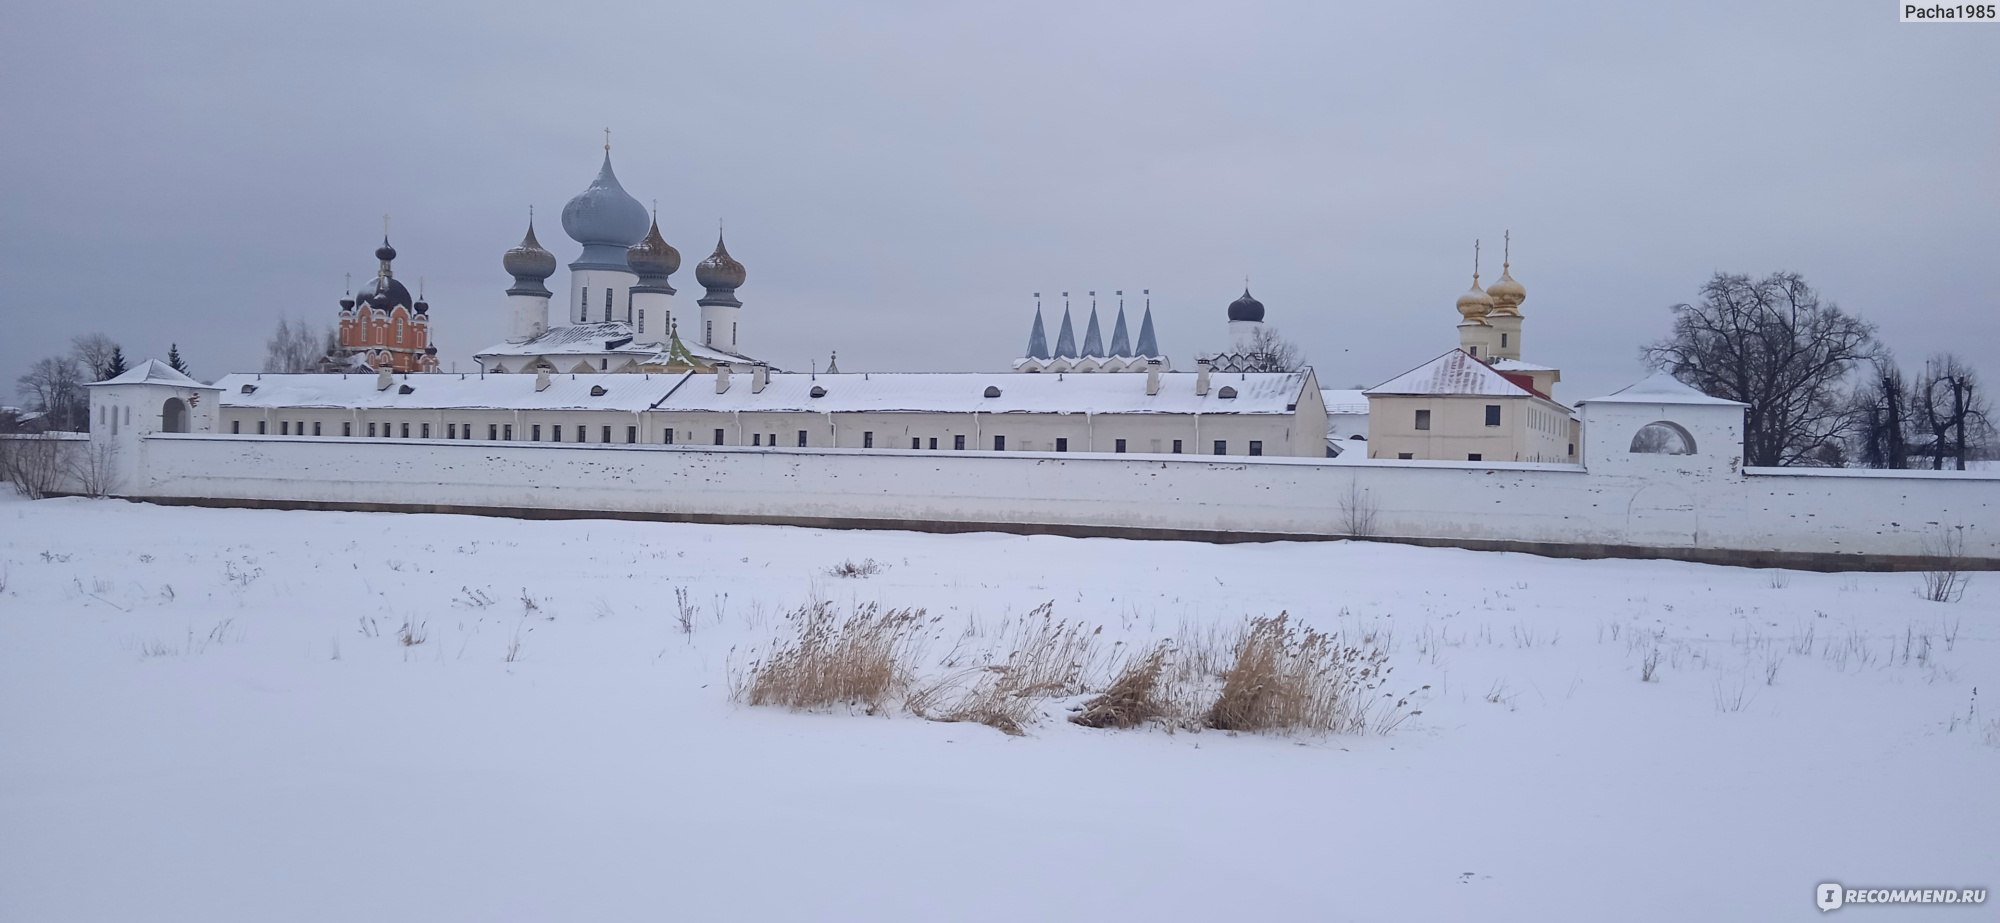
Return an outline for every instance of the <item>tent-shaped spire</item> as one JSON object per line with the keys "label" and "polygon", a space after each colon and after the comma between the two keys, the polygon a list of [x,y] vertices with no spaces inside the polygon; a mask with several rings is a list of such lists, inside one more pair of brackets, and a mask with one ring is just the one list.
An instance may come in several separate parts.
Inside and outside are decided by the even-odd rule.
{"label": "tent-shaped spire", "polygon": [[1100,357],[1106,355],[1104,351],[1100,325],[1096,309],[1093,305],[1088,322],[1083,348],[1083,356]]}
{"label": "tent-shaped spire", "polygon": [[1143,357],[1157,357],[1161,355],[1157,345],[1153,320],[1148,306],[1143,315],[1138,340],[1136,346],[1136,355]]}
{"label": "tent-shaped spire", "polygon": [[1066,305],[1059,333],[1054,355],[1058,358],[1077,358],[1076,343],[1070,311]]}
{"label": "tent-shaped spire", "polygon": [[837,351],[831,353],[828,365],[826,371],[829,374],[839,374],[837,362]]}
{"label": "tent-shaped spire", "polygon": [[1051,358],[1047,343],[1043,318],[1038,304],[1032,326],[1026,353],[1027,358],[1046,360]]}
{"label": "tent-shaped spire", "polygon": [[1128,334],[1128,326],[1122,302],[1117,313],[1110,345],[1110,355],[1116,357],[1129,357],[1133,355]]}

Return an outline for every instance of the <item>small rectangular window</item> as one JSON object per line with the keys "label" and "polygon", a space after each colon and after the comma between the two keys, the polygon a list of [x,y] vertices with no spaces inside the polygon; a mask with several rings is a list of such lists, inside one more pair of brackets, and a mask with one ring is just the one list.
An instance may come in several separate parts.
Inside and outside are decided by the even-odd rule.
{"label": "small rectangular window", "polygon": [[447,439],[457,439],[457,424],[453,423],[447,424]]}
{"label": "small rectangular window", "polygon": [[954,438],[954,450],[958,450],[961,451],[965,449],[965,435],[956,435]]}
{"label": "small rectangular window", "polygon": [[1263,455],[1262,441],[1253,440],[1249,442],[1249,455],[1254,457]]}
{"label": "small rectangular window", "polygon": [[427,439],[431,438],[431,423],[423,423],[421,426],[421,430],[420,434],[421,438]]}
{"label": "small rectangular window", "polygon": [[626,442],[629,444],[635,444],[637,440],[637,426],[627,426],[627,438]]}
{"label": "small rectangular window", "polygon": [[497,424],[489,424],[488,441],[497,441],[499,437],[499,430]]}
{"label": "small rectangular window", "polygon": [[1401,460],[1413,460],[1413,453],[1403,452],[1405,453],[1398,453],[1397,459]]}
{"label": "small rectangular window", "polygon": [[502,428],[502,437],[504,441],[512,441],[514,437],[513,425],[509,424],[504,424]]}
{"label": "small rectangular window", "polygon": [[1509,343],[1509,338],[1508,334],[1503,332],[1501,335],[1500,346],[1505,349]]}
{"label": "small rectangular window", "polygon": [[671,426],[665,429],[663,436],[663,444],[671,445],[675,443],[675,430]]}
{"label": "small rectangular window", "polygon": [[1179,439],[1172,440],[1172,454],[1183,454],[1183,441]]}
{"label": "small rectangular window", "polygon": [[1065,437],[1057,437],[1055,440],[1055,451],[1060,452],[1068,452],[1068,439]]}
{"label": "small rectangular window", "polygon": [[934,450],[938,449],[938,439],[935,437],[931,437],[928,442],[928,447],[930,450]]}
{"label": "small rectangular window", "polygon": [[719,446],[725,444],[724,434],[724,429],[717,428],[713,430],[714,444]]}
{"label": "small rectangular window", "polygon": [[921,450],[921,441],[920,437],[911,437],[911,450]]}
{"label": "small rectangular window", "polygon": [[288,421],[281,421],[281,435],[290,435],[290,426]]}
{"label": "small rectangular window", "polygon": [[873,435],[872,431],[865,431],[863,435],[863,448],[872,448],[874,444]]}
{"label": "small rectangular window", "polygon": [[995,435],[993,438],[993,451],[1005,451],[1005,435]]}
{"label": "small rectangular window", "polygon": [[575,432],[575,441],[579,443],[587,442],[587,426],[583,424],[577,424]]}
{"label": "small rectangular window", "polygon": [[377,423],[370,421],[367,426],[367,437],[372,438],[377,436]]}
{"label": "small rectangular window", "polygon": [[1501,425],[1501,405],[1485,405],[1485,425],[1491,427],[1497,427]]}
{"label": "small rectangular window", "polygon": [[752,434],[752,440],[753,438],[752,447],[761,446],[762,442],[762,438],[761,434]]}
{"label": "small rectangular window", "polygon": [[1568,445],[1567,454],[1574,456],[1576,452],[1576,447],[1574,443],[1569,443]]}
{"label": "small rectangular window", "polygon": [[402,422],[400,428],[400,434],[401,438],[410,438],[411,431],[409,422]]}
{"label": "small rectangular window", "polygon": [[1468,453],[1467,460],[1474,462],[1483,461],[1483,453]]}
{"label": "small rectangular window", "polygon": [[601,427],[601,437],[600,441],[607,444],[612,442],[612,428],[607,425]]}
{"label": "small rectangular window", "polygon": [[231,434],[241,434],[241,421],[231,421]]}
{"label": "small rectangular window", "polygon": [[1227,444],[1225,440],[1215,440],[1213,444],[1213,454],[1218,456],[1227,454]]}
{"label": "small rectangular window", "polygon": [[767,446],[775,447],[777,444],[777,438],[775,433],[769,433],[766,437]]}
{"label": "small rectangular window", "polygon": [[342,424],[342,435],[350,438],[353,434],[353,425],[351,421],[344,421]]}
{"label": "small rectangular window", "polygon": [[1432,414],[1430,410],[1426,409],[1415,410],[1414,429],[1421,431],[1426,431],[1431,429],[1431,420]]}
{"label": "small rectangular window", "polygon": [[[797,447],[806,447],[808,444],[808,431],[800,429],[797,433]],[[916,446],[913,443],[913,448]]]}
{"label": "small rectangular window", "polygon": [[1114,453],[1125,453],[1127,450],[1127,440],[1123,438],[1115,439],[1114,448]]}
{"label": "small rectangular window", "polygon": [[322,421],[314,421],[312,425],[312,435],[316,437],[322,435]]}
{"label": "small rectangular window", "polygon": [[530,426],[530,440],[538,442],[542,440],[542,425],[535,424]]}
{"label": "small rectangular window", "polygon": [[267,421],[258,421],[258,434],[263,435],[267,434]]}

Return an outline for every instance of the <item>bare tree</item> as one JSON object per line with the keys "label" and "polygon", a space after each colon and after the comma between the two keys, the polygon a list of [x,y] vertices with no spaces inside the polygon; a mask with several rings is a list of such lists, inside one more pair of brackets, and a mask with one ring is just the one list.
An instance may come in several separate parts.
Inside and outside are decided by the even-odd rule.
{"label": "bare tree", "polygon": [[1745,464],[1759,466],[1823,462],[1845,436],[1854,417],[1841,385],[1854,366],[1874,353],[1873,326],[1825,301],[1797,273],[1779,272],[1758,280],[1739,274],[1717,273],[1703,288],[1700,303],[1675,305],[1672,335],[1644,349],[1644,359],[1700,391],[1746,403]]}
{"label": "bare tree", "polygon": [[85,373],[76,360],[67,356],[54,356],[37,360],[17,381],[20,393],[32,403],[34,409],[47,414],[51,430],[84,431],[88,423],[88,399],[84,386],[87,381]]}
{"label": "bare tree", "polygon": [[1942,470],[1950,459],[1957,470],[1964,470],[1968,455],[1976,457],[1981,447],[1976,442],[1984,435],[1990,416],[1986,401],[1979,388],[1976,373],[1951,353],[1931,357],[1909,394],[1909,416],[1914,427],[1923,438],[1925,452],[1934,470]]}
{"label": "bare tree", "polygon": [[281,318],[273,337],[267,343],[267,353],[263,368],[264,372],[295,373],[318,371],[321,359],[327,355],[329,344],[337,342],[329,329],[314,327],[304,322],[293,323],[289,318]]}
{"label": "bare tree", "polygon": [[114,354],[122,360],[122,352],[118,344],[105,334],[98,332],[76,335],[72,340],[72,356],[88,375],[91,382],[105,380],[117,373],[112,371]]}
{"label": "bare tree", "polygon": [[1305,366],[1304,356],[1300,348],[1270,325],[1260,325],[1243,351],[1248,360],[1243,371],[1278,372],[1298,371]]}
{"label": "bare tree", "polygon": [[1860,463],[1865,467],[1899,469],[1907,467],[1909,454],[1908,441],[1910,429],[1907,416],[1909,393],[1902,372],[1886,349],[1874,358],[1869,376],[1856,390],[1854,398],[1855,435]]}
{"label": "bare tree", "polygon": [[62,451],[68,475],[82,495],[92,497],[106,497],[117,491],[120,485],[117,475],[117,445],[107,440],[94,440],[87,442],[71,442]]}
{"label": "bare tree", "polygon": [[23,495],[30,499],[41,499],[58,490],[70,465],[71,442],[52,432],[0,439],[0,478],[15,485]]}

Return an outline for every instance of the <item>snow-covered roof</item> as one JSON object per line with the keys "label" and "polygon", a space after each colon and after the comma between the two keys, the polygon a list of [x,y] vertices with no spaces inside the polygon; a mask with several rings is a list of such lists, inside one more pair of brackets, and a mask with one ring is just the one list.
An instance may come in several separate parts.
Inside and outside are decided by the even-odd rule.
{"label": "snow-covered roof", "polygon": [[1497,370],[1511,372],[1554,372],[1559,370],[1553,367],[1511,358],[1503,358],[1492,361],[1491,367]]}
{"label": "snow-covered roof", "polygon": [[[1147,376],[1114,374],[910,373],[771,374],[763,391],[753,391],[753,373],[740,370],[732,374],[728,392],[715,394],[715,376],[707,373],[635,374],[552,374],[548,390],[535,392],[535,374],[413,374],[396,376],[390,388],[379,390],[374,375],[304,374],[229,375],[220,382],[223,407],[272,407],[498,409],[570,409],[698,411],[1077,413],[1287,413],[1295,407],[1308,379],[1308,372],[1213,374],[1208,395],[1195,395],[1196,373],[1162,373],[1160,393],[1146,395]],[[592,396],[593,387],[604,387],[605,394]]]}
{"label": "snow-covered roof", "polygon": [[[536,392],[537,374],[470,374],[432,373],[397,375],[389,388],[378,390],[377,374],[234,374],[220,380],[222,406],[230,408],[268,408],[455,409],[558,410],[580,409],[638,411],[651,407],[691,374],[550,374],[548,389]],[[605,389],[602,395],[591,394],[596,386]]]}
{"label": "snow-covered roof", "polygon": [[[773,373],[762,393],[752,393],[750,374],[737,371],[726,394],[715,394],[711,378],[705,375],[674,394],[660,409],[669,410],[844,412],[1077,413],[1291,413],[1309,380],[1307,372],[1214,374],[1208,395],[1195,395],[1197,373],[1161,372],[1159,394],[1147,395],[1147,374],[967,373],[857,373],[827,374]],[[813,388],[824,389],[822,397],[811,397]]]}
{"label": "snow-covered roof", "polygon": [[1461,349],[1453,349],[1440,356],[1386,382],[1364,391],[1366,395],[1403,395],[1426,396],[1457,395],[1501,396],[1532,396],[1532,392],[1510,380],[1483,362]]}
{"label": "snow-covered roof", "polygon": [[[504,342],[480,351],[477,356],[526,357],[569,355],[622,354],[644,361],[661,353],[666,347],[660,343],[634,343],[635,332],[632,324],[614,321],[557,326],[523,342]],[[691,354],[704,360],[727,361],[743,360],[747,357],[683,339],[683,343]]]}
{"label": "snow-covered roof", "polygon": [[1622,403],[1730,406],[1744,407],[1749,405],[1736,401],[1707,395],[1661,371],[1653,373],[1644,379],[1609,395],[1585,400],[1578,403]]}
{"label": "snow-covered roof", "polygon": [[1359,389],[1322,389],[1321,393],[1329,414],[1367,414],[1369,410],[1365,392]]}
{"label": "snow-covered roof", "polygon": [[199,388],[205,389],[209,387],[174,369],[166,363],[156,359],[148,359],[116,377],[100,382],[92,383],[92,386],[102,385],[147,383]]}

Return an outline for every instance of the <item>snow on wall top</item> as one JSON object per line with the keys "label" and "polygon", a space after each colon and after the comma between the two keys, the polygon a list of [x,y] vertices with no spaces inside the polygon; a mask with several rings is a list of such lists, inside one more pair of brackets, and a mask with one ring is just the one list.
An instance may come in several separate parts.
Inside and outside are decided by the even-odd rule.
{"label": "snow on wall top", "polygon": [[1490,366],[1497,370],[1513,372],[1531,372],[1560,371],[1554,367],[1510,358],[1503,358],[1493,361]]}
{"label": "snow on wall top", "polygon": [[[771,373],[762,392],[754,391],[752,372],[734,371],[727,392],[715,394],[715,375],[702,373],[642,374],[551,374],[549,389],[536,392],[537,374],[418,374],[397,376],[389,388],[378,390],[378,376],[326,374],[237,374],[220,380],[222,406],[233,408],[569,409],[695,411],[1039,413],[1291,413],[1307,382],[1307,372],[1213,374],[1208,395],[1194,394],[1197,373],[1162,373],[1160,394],[1146,395],[1147,376],[1114,374],[856,373],[823,374]],[[604,395],[592,396],[593,386],[605,388]]]}
{"label": "snow on wall top", "polygon": [[1386,382],[1364,391],[1364,395],[1441,395],[1530,396],[1532,392],[1507,379],[1485,363],[1460,349],[1453,349],[1438,357]]}
{"label": "snow on wall top", "polygon": [[1329,414],[1367,414],[1369,410],[1365,391],[1358,389],[1321,389],[1322,397]]}
{"label": "snow on wall top", "polygon": [[166,363],[156,359],[148,359],[124,373],[106,381],[91,383],[91,386],[119,384],[136,384],[140,383],[169,385],[185,387],[208,388],[213,386],[205,385],[174,369]]}
{"label": "snow on wall top", "polygon": [[1709,396],[1679,381],[1665,372],[1656,372],[1646,378],[1606,396],[1589,399],[1578,403],[1628,403],[1731,406],[1743,407],[1748,405],[1728,399]]}

